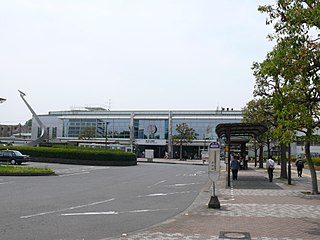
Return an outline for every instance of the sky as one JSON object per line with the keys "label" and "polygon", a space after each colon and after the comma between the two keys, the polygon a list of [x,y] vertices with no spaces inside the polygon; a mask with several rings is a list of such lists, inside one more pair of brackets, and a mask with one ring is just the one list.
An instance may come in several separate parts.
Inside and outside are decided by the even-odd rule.
{"label": "sky", "polygon": [[272,28],[266,25],[266,15],[257,11],[258,5],[273,4],[271,0],[119,0],[0,0],[0,97],[7,100],[0,105],[0,124],[13,124],[24,123],[33,116],[20,97],[18,89],[26,94],[25,98],[37,114],[46,114],[50,111],[67,110],[88,107],[102,107],[115,110],[215,110],[222,107],[240,110],[252,99],[255,81],[251,69],[253,62],[261,62],[272,48],[272,43],[267,40],[267,34],[272,33]]}

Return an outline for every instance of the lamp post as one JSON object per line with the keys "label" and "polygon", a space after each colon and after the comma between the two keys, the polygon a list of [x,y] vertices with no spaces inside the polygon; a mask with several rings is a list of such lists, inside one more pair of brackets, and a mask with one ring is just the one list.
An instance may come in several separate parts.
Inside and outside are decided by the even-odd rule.
{"label": "lamp post", "polygon": [[4,98],[0,98],[0,103],[2,103],[6,101],[6,99]]}
{"label": "lamp post", "polygon": [[105,122],[105,145],[107,149],[107,145],[108,131],[108,126],[109,122]]}

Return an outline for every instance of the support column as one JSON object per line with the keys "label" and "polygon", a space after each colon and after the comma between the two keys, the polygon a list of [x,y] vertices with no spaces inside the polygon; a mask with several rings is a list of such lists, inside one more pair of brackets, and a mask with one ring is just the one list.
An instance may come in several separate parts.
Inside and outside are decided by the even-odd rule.
{"label": "support column", "polygon": [[172,113],[173,112],[169,111],[168,116],[168,155],[170,159],[173,159],[173,155],[172,142]]}
{"label": "support column", "polygon": [[227,136],[228,150],[228,159],[227,166],[228,176],[227,174],[228,178],[228,187],[230,187],[231,186],[230,179],[231,178],[230,173],[231,169],[230,169],[231,148],[231,137],[230,128],[228,128],[227,131],[226,138]]}

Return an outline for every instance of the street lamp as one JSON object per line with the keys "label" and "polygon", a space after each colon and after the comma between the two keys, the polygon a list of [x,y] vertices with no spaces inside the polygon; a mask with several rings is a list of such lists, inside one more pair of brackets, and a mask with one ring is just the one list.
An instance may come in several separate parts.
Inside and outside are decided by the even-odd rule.
{"label": "street lamp", "polygon": [[4,98],[0,98],[0,103],[2,103],[6,101],[6,99]]}

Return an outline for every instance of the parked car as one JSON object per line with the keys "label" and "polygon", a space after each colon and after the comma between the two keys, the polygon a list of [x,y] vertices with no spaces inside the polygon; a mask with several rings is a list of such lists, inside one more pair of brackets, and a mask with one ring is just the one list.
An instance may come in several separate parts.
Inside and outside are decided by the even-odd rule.
{"label": "parked car", "polygon": [[20,152],[16,150],[1,150],[0,153],[0,162],[9,162],[13,165],[18,164],[20,165],[22,162],[26,162],[30,161],[30,157],[27,155],[25,155]]}

